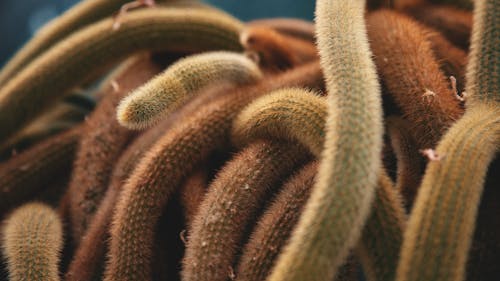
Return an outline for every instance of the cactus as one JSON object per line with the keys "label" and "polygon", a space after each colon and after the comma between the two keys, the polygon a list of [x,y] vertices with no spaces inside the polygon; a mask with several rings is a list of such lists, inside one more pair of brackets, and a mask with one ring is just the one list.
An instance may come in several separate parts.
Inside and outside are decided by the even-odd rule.
{"label": "cactus", "polygon": [[7,261],[10,281],[33,280],[59,281],[58,269],[59,257],[63,242],[62,224],[56,212],[46,205],[39,203],[29,203],[15,209],[6,221],[2,233],[3,251]]}
{"label": "cactus", "polygon": [[[256,100],[249,105],[238,115],[233,124],[232,139],[238,144],[246,143],[257,138],[276,138],[288,140],[294,140],[306,146],[318,158],[321,154],[321,149],[325,140],[324,126],[327,113],[326,101],[305,90],[295,89],[285,89],[276,91]],[[379,177],[375,196],[374,211],[369,217],[360,244],[360,255],[364,257],[363,265],[369,274],[370,280],[392,280],[394,276],[394,270],[397,261],[405,217],[405,212],[399,195],[383,170]]]}
{"label": "cactus", "polygon": [[188,228],[190,228],[206,193],[208,188],[208,171],[203,168],[198,168],[193,174],[189,176],[183,184],[181,191],[180,198],[183,209],[185,224]]}
{"label": "cactus", "polygon": [[59,134],[44,141],[0,164],[0,188],[2,195],[0,198],[0,217],[2,217],[4,212],[13,206],[17,205],[39,191],[48,183],[70,167],[73,160],[75,151],[82,132],[81,127],[77,127],[66,132]]}
{"label": "cactus", "polygon": [[240,42],[248,52],[257,54],[259,59],[259,64],[265,69],[272,71],[282,71],[312,60],[317,59],[317,51],[313,43],[281,34],[268,27],[247,27],[240,35]]}
{"label": "cactus", "polygon": [[387,118],[386,122],[387,128],[387,133],[389,137],[391,145],[397,160],[397,175],[396,188],[403,196],[407,209],[411,209],[416,194],[421,182],[421,178],[423,173],[422,168],[422,157],[417,148],[414,137],[409,130],[410,126],[407,121],[398,117],[392,116]]}
{"label": "cactus", "polygon": [[288,140],[296,140],[311,150],[314,155],[319,156],[323,147],[325,121],[327,114],[327,105],[325,99],[316,95],[312,92],[298,88],[285,88],[273,92],[253,102],[248,106],[238,115],[233,124],[232,139],[235,144],[241,146],[255,139],[261,138],[265,138],[269,136],[281,138]]}
{"label": "cactus", "polygon": [[440,34],[431,30],[429,30],[428,36],[431,43],[433,52],[440,65],[441,71],[449,77],[452,76],[456,78],[456,90],[464,91],[465,83],[465,71],[467,60],[467,53],[461,49],[457,47],[452,44]]}
{"label": "cactus", "polygon": [[446,129],[457,119],[462,115],[463,111],[460,101],[455,97],[455,93],[448,87],[449,83],[441,71],[432,51],[428,36],[419,24],[407,17],[388,10],[383,10],[370,14],[367,19],[368,34],[377,67],[381,77],[395,101],[402,110],[405,117],[412,123],[412,127],[419,149],[426,149],[434,146]]}
{"label": "cactus", "polygon": [[0,73],[0,87],[3,85],[36,57],[62,39],[74,31],[86,25],[110,15],[117,10],[124,4],[131,0],[87,0],[81,2],[73,7],[56,19],[50,22],[37,32],[34,38],[25,45],[2,69]]}
{"label": "cactus", "polygon": [[148,56],[140,55],[127,60],[114,76],[114,81],[120,85],[119,90],[115,90],[108,84],[104,86],[107,93],[93,112],[86,120],[83,134],[79,146],[74,164],[73,174],[67,192],[71,194],[70,205],[70,215],[72,226],[73,241],[78,242],[84,233],[104,194],[108,185],[109,178],[115,162],[119,157],[123,149],[132,136],[131,132],[121,126],[115,119],[116,113],[115,109],[121,99],[131,90],[136,88],[161,71],[161,67],[152,61]]}
{"label": "cactus", "polygon": [[472,24],[472,14],[468,11],[460,10],[450,6],[425,5],[413,7],[404,11],[407,14],[426,25],[441,32],[445,37],[447,39],[455,45],[466,51],[469,48]]}
{"label": "cactus", "polygon": [[[199,51],[215,49],[241,50],[237,37],[242,27],[241,23],[233,18],[220,12],[205,10],[170,8],[159,8],[132,12],[128,14],[120,29],[113,31],[111,27],[114,19],[107,19],[91,25],[75,33],[62,42],[54,46],[47,52],[34,61],[0,89],[0,142],[18,130],[23,125],[56,99],[66,93],[68,89],[87,79],[104,67],[134,52],[146,49],[161,49],[173,51]],[[200,42],[199,37],[205,38]]]}
{"label": "cactus", "polygon": [[433,2],[445,4],[452,5],[456,6],[462,9],[471,10],[472,10],[475,0],[434,0]]}
{"label": "cactus", "polygon": [[156,123],[181,105],[185,103],[187,99],[200,89],[205,86],[215,82],[227,80],[239,84],[246,84],[257,81],[262,75],[256,64],[248,58],[240,54],[228,52],[210,52],[187,57],[175,63],[162,73],[144,85],[135,90],[125,98],[121,102],[117,110],[117,119],[123,126],[133,129],[140,129],[148,127]]}
{"label": "cactus", "polygon": [[377,174],[380,167],[380,156],[382,144],[382,115],[380,90],[367,39],[363,16],[365,1],[346,1],[318,0],[316,6],[317,39],[321,65],[327,82],[329,113],[326,124],[325,148],[322,153],[317,183],[314,187],[299,222],[292,235],[289,243],[280,256],[270,276],[270,281],[287,280],[319,280],[332,279],[351,248],[356,244],[368,215],[375,190]]}
{"label": "cactus", "polygon": [[304,167],[285,183],[271,204],[259,219],[254,229],[252,234],[243,249],[241,257],[238,263],[236,274],[236,281],[256,281],[265,280],[269,273],[275,260],[291,234],[292,229],[296,224],[306,201],[309,197],[317,170],[317,162],[312,162]]}
{"label": "cactus", "polygon": [[401,258],[397,271],[397,281],[424,280],[463,280],[478,208],[488,167],[498,150],[500,142],[500,112],[499,108],[500,96],[500,76],[494,74],[499,72],[500,50],[497,43],[500,26],[500,8],[496,0],[475,0],[474,21],[469,58],[466,76],[466,88],[469,98],[464,116],[449,129],[437,146],[436,152],[439,157],[438,161],[431,161],[428,165],[405,232],[401,254]]}
{"label": "cactus", "polygon": [[296,146],[283,143],[266,141],[258,141],[251,144],[244,149],[223,167],[209,187],[206,195],[195,218],[189,233],[189,237],[183,262],[182,280],[189,281],[197,280],[224,281],[230,277],[230,269],[236,257],[236,250],[244,237],[246,229],[256,214],[266,195],[270,191],[275,190],[276,185],[288,175],[307,158],[305,151]]}
{"label": "cactus", "polygon": [[185,176],[190,173],[196,163],[204,158],[215,148],[226,143],[232,120],[241,108],[254,98],[264,94],[268,91],[285,86],[302,85],[312,87],[318,86],[321,75],[317,64],[312,63],[276,76],[264,81],[257,85],[244,87],[228,95],[224,95],[220,98],[200,108],[164,135],[151,149],[140,162],[124,186],[116,207],[111,232],[110,258],[106,269],[105,280],[150,280],[150,260],[154,226],[163,207],[166,203],[174,190]]}
{"label": "cactus", "polygon": [[291,18],[271,18],[269,19],[261,19],[253,20],[247,23],[250,28],[255,26],[260,27],[262,26],[271,28],[277,31],[282,34],[290,36],[307,41],[311,42],[315,42],[314,24],[311,22],[299,19]]}

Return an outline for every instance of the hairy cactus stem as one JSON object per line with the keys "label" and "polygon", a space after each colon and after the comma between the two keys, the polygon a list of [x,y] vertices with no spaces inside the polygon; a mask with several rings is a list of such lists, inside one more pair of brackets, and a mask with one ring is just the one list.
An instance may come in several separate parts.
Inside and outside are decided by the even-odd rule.
{"label": "hairy cactus stem", "polygon": [[93,24],[73,34],[52,48],[34,61],[0,89],[0,141],[4,140],[18,130],[58,98],[66,94],[69,89],[90,78],[103,69],[133,53],[143,50],[156,50],[190,52],[225,49],[230,50],[242,50],[238,40],[239,33],[243,26],[241,22],[224,13],[205,9],[157,8],[130,12],[127,16],[120,29],[116,31],[110,31],[113,19],[106,19]]}
{"label": "hairy cactus stem", "polygon": [[291,18],[270,18],[268,19],[263,19],[253,20],[247,23],[247,26],[251,27],[255,26],[259,27],[262,26],[271,28],[277,31],[282,34],[290,36],[311,42],[315,42],[314,24],[312,22],[299,19]]}

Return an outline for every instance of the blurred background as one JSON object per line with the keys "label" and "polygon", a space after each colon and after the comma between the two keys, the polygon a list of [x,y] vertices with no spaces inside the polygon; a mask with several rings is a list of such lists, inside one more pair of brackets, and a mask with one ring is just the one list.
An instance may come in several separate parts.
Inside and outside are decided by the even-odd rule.
{"label": "blurred background", "polygon": [[[79,0],[25,0],[21,1],[17,0],[0,0],[0,34],[3,34],[0,45],[0,66],[3,66],[6,61],[35,33],[37,29],[50,20],[74,5]],[[242,20],[248,20],[257,18],[274,17],[292,17],[313,20],[314,6],[315,1],[307,0],[258,0],[248,1],[226,0],[212,0],[210,1],[202,1],[212,4],[225,10]]]}

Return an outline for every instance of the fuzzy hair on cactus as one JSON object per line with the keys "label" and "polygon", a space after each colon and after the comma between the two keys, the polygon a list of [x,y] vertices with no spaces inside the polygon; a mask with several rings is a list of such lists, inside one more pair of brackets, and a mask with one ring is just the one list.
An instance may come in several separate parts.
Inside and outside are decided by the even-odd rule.
{"label": "fuzzy hair on cactus", "polygon": [[229,52],[209,52],[190,56],[180,60],[169,67],[165,71],[131,93],[125,98],[121,102],[117,110],[117,120],[124,126],[131,129],[142,129],[151,126],[185,103],[191,96],[203,87],[219,81],[230,81],[236,84],[247,84],[259,80],[262,76],[258,67],[252,60],[241,54]]}
{"label": "fuzzy hair on cactus", "polygon": [[2,69],[0,73],[0,88],[5,84],[7,80],[11,78],[36,57],[75,30],[108,16],[119,9],[120,6],[131,0],[86,0],[79,3],[73,7],[56,19],[50,22],[37,32],[34,38],[27,43]]}
{"label": "fuzzy hair on cactus", "polygon": [[464,50],[469,49],[472,24],[472,12],[457,9],[451,6],[443,5],[422,5],[420,6],[415,6],[405,10],[404,12],[414,18],[426,25],[442,33],[450,42]]}
{"label": "fuzzy hair on cactus", "polygon": [[268,141],[258,141],[249,145],[224,166],[211,184],[196,216],[190,231],[183,263],[182,280],[187,281],[224,281],[230,277],[230,270],[236,257],[238,247],[244,237],[246,228],[256,214],[266,195],[269,191],[276,190],[276,186],[284,179],[299,165],[307,159],[305,150],[295,145]]}
{"label": "fuzzy hair on cactus", "polygon": [[2,232],[3,251],[6,258],[9,274],[9,280],[13,281],[32,280],[37,280],[56,281],[60,280],[58,272],[59,257],[63,242],[63,238],[62,223],[56,212],[46,205],[39,203],[29,203],[15,209],[5,222],[5,225]]}
{"label": "fuzzy hair on cactus", "polygon": [[240,281],[256,281],[265,280],[269,273],[279,253],[285,244],[298,220],[304,205],[309,197],[317,170],[317,163],[313,162],[305,166],[284,184],[276,197],[256,224],[252,234],[243,249],[242,254],[237,267],[235,280]]}
{"label": "fuzzy hair on cactus", "polygon": [[34,61],[0,89],[0,142],[17,131],[56,99],[66,94],[69,89],[90,78],[104,68],[133,53],[142,50],[158,50],[191,52],[222,49],[233,50],[242,50],[237,37],[242,27],[242,23],[230,16],[221,12],[206,9],[158,8],[156,9],[145,9],[129,13],[118,30],[112,30],[113,19],[106,19],[91,25],[73,34],[52,48]]}
{"label": "fuzzy hair on cactus", "polygon": [[[380,155],[382,144],[382,116],[380,90],[374,65],[372,61],[363,18],[365,1],[342,1],[320,0],[316,2],[316,27],[321,66],[324,72],[328,94],[328,107],[329,113],[326,124],[326,143],[322,153],[317,182],[289,242],[281,254],[270,276],[269,281],[325,280],[333,278],[350,250],[357,242],[369,213],[376,185],[377,173],[380,168]],[[350,212],[346,212],[345,205]]]}
{"label": "fuzzy hair on cactus", "polygon": [[162,70],[161,66],[153,61],[148,55],[138,55],[123,63],[111,79],[119,84],[119,90],[115,90],[110,84],[104,85],[103,91],[108,92],[104,96],[95,110],[90,114],[86,120],[84,129],[77,153],[71,180],[67,192],[71,194],[70,201],[70,214],[73,238],[75,242],[79,241],[85,231],[108,187],[109,179],[113,169],[113,165],[132,136],[132,132],[121,126],[116,120],[116,107],[122,98],[130,91],[140,86]]}
{"label": "fuzzy hair on cactus", "polygon": [[81,136],[82,128],[77,127],[65,132],[59,134],[48,139],[13,157],[7,161],[0,164],[0,190],[2,194],[0,197],[0,217],[2,217],[4,211],[24,201],[39,191],[52,180],[68,167],[71,167],[79,140]]}
{"label": "fuzzy hair on cactus", "polygon": [[259,59],[259,64],[265,69],[272,71],[282,71],[312,60],[317,59],[317,51],[313,43],[282,34],[270,28],[257,26],[255,27],[248,27],[243,30],[240,36],[240,41],[245,50],[251,53],[255,53]]}
{"label": "fuzzy hair on cactus", "polygon": [[[274,138],[297,141],[307,147],[316,157],[320,157],[325,138],[325,121],[327,114],[326,100],[307,91],[294,88],[275,91],[254,101],[243,110],[234,121],[232,136],[233,141],[240,144],[260,138]],[[363,265],[368,273],[369,280],[392,280],[394,276],[394,271],[398,258],[405,218],[405,213],[400,195],[394,188],[392,183],[382,170],[379,176],[373,212],[368,219],[359,247],[359,253],[363,258]]]}
{"label": "fuzzy hair on cactus", "polygon": [[259,19],[248,22],[247,25],[249,27],[266,27],[271,28],[282,34],[286,35],[307,41],[311,42],[315,42],[314,24],[308,21],[292,18],[270,18],[268,19]]}
{"label": "fuzzy hair on cactus", "polygon": [[208,189],[208,171],[204,168],[199,167],[192,175],[190,175],[184,182],[180,192],[180,198],[184,216],[185,224],[187,228],[191,228],[192,223],[197,213],[205,195]]}
{"label": "fuzzy hair on cactus", "polygon": [[463,111],[460,100],[456,98],[455,94],[449,87],[449,81],[440,70],[431,48],[431,44],[425,29],[416,22],[405,16],[389,10],[381,10],[370,14],[367,19],[368,34],[376,65],[381,77],[395,101],[404,113],[404,117],[411,122],[413,131],[420,149],[432,148],[449,126],[462,115]]}
{"label": "fuzzy hair on cactus", "polygon": [[497,43],[500,30],[500,7],[496,0],[477,0],[474,9],[474,20],[469,58],[466,77],[466,90],[469,96],[465,115],[451,127],[439,143],[436,149],[439,159],[429,163],[420,187],[404,237],[400,261],[397,272],[397,281],[426,280],[463,280],[478,208],[483,189],[484,181],[489,164],[498,152],[500,141],[500,76],[495,74],[500,72],[500,50]]}
{"label": "fuzzy hair on cactus", "polygon": [[150,260],[153,244],[153,233],[155,224],[162,209],[184,177],[188,175],[199,161],[203,160],[213,149],[226,144],[234,116],[251,100],[273,89],[289,86],[299,86],[316,87],[321,86],[321,71],[316,63],[312,63],[270,78],[254,86],[247,86],[236,90],[200,108],[191,115],[186,117],[182,123],[177,124],[161,138],[156,143],[141,160],[123,188],[116,206],[111,229],[110,258],[106,267],[105,280],[149,280],[151,274]]}

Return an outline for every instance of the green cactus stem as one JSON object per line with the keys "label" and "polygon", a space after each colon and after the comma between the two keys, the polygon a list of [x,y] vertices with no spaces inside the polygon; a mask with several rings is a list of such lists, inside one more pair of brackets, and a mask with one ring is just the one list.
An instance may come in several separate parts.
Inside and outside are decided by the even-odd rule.
{"label": "green cactus stem", "polygon": [[142,50],[156,50],[194,52],[218,49],[242,50],[237,38],[243,24],[230,16],[223,13],[205,9],[158,8],[156,9],[145,9],[128,13],[118,30],[112,30],[113,19],[106,19],[91,25],[73,34],[52,48],[34,61],[0,89],[0,142],[17,131],[56,99],[66,94],[69,89],[90,78],[104,68],[135,52]]}
{"label": "green cactus stem", "polygon": [[258,67],[252,60],[241,54],[229,52],[208,52],[190,56],[180,60],[169,67],[165,71],[131,93],[122,100],[117,110],[117,120],[124,126],[131,129],[142,129],[151,126],[185,103],[191,97],[203,87],[221,81],[228,81],[238,84],[248,84],[259,80],[262,76]]}
{"label": "green cactus stem", "polygon": [[389,10],[381,10],[370,14],[367,19],[368,34],[376,65],[382,79],[396,103],[401,109],[405,118],[411,122],[413,131],[416,138],[419,149],[426,149],[434,146],[449,126],[461,116],[463,111],[460,100],[457,99],[455,94],[449,87],[449,81],[440,70],[431,48],[431,44],[425,30],[416,22],[405,16]]}
{"label": "green cactus stem", "polygon": [[252,234],[243,249],[236,271],[236,281],[256,281],[265,280],[272,268],[279,253],[289,238],[293,228],[296,224],[298,220],[312,188],[317,170],[317,163],[313,162],[305,166],[283,185],[276,197],[257,222]]}
{"label": "green cactus stem", "polygon": [[7,219],[2,233],[3,251],[6,258],[9,274],[9,280],[14,281],[30,280],[51,281],[59,281],[58,266],[63,240],[62,223],[56,212],[46,205],[39,203],[30,203],[17,208]]}
{"label": "green cactus stem", "polygon": [[318,0],[316,6],[316,31],[321,65],[325,75],[328,93],[328,115],[326,126],[325,146],[322,152],[317,182],[289,242],[280,256],[270,276],[269,281],[327,280],[332,279],[347,256],[350,249],[356,245],[369,214],[376,185],[377,174],[381,166],[380,156],[382,145],[382,110],[379,84],[369,48],[363,15],[365,2],[360,0],[351,1]]}
{"label": "green cactus stem", "polygon": [[465,276],[465,269],[486,174],[490,163],[497,153],[500,142],[500,76],[495,74],[500,72],[500,50],[497,43],[500,30],[500,7],[496,0],[477,0],[474,9],[474,22],[466,77],[467,107],[464,116],[449,129],[437,146],[434,159],[428,165],[405,232],[400,261],[397,271],[397,281],[426,280],[463,280]]}
{"label": "green cactus stem", "polygon": [[285,143],[266,141],[258,141],[249,145],[224,166],[210,185],[190,230],[183,263],[182,280],[189,281],[199,280],[204,281],[223,281],[230,278],[230,269],[235,261],[238,247],[243,241],[246,229],[252,221],[268,193],[273,190],[297,167],[307,159],[305,150],[294,145],[289,145]]}

